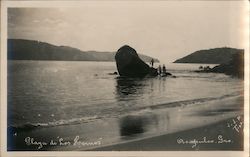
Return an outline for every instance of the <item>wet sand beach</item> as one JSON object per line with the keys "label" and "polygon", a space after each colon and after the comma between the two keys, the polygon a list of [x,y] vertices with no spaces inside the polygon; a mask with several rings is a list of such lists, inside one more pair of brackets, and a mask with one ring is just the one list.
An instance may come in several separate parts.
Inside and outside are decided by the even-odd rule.
{"label": "wet sand beach", "polygon": [[[13,129],[8,131],[11,142],[8,149],[13,150],[31,150],[70,151],[88,150],[95,151],[163,151],[172,150],[243,150],[243,119],[241,107],[239,105],[242,101],[242,97],[237,96],[221,99],[223,100],[213,100],[204,102],[198,105],[189,105],[179,108],[154,109],[137,112],[116,118],[111,118],[101,119],[91,122],[72,125],[63,125],[55,127],[41,127],[34,128],[28,127],[20,129]],[[46,144],[41,146],[38,142]],[[226,106],[218,105],[222,103]]]}
{"label": "wet sand beach", "polygon": [[229,118],[231,119],[224,120],[210,125],[178,132],[174,133],[157,136],[143,139],[114,145],[106,146],[98,148],[91,150],[98,151],[177,151],[184,150],[188,151],[201,150],[234,150],[239,151],[243,150],[243,131],[242,133],[243,125],[239,130],[239,132],[233,128],[233,126],[228,127],[238,119],[236,118]]}

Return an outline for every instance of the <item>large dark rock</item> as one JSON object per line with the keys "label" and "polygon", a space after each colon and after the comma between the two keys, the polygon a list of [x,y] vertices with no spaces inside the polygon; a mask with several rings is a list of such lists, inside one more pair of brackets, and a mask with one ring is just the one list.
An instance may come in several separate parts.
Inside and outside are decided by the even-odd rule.
{"label": "large dark rock", "polygon": [[157,76],[157,70],[154,68],[148,66],[145,62],[141,60],[136,51],[136,50],[131,47],[127,45],[123,46],[116,52],[115,58],[118,71],[120,75],[120,76],[133,77],[138,77],[153,76]]}

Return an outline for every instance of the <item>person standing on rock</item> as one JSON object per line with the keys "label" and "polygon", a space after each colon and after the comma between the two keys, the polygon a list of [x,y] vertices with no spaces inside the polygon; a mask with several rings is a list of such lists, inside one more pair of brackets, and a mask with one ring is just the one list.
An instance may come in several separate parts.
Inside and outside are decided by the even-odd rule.
{"label": "person standing on rock", "polygon": [[161,75],[162,71],[161,69],[161,65],[159,65],[158,70],[158,75]]}
{"label": "person standing on rock", "polygon": [[166,68],[164,64],[163,65],[162,71],[164,75],[165,73],[166,75]]}
{"label": "person standing on rock", "polygon": [[152,68],[154,64],[154,59],[151,59],[151,63],[150,61]]}

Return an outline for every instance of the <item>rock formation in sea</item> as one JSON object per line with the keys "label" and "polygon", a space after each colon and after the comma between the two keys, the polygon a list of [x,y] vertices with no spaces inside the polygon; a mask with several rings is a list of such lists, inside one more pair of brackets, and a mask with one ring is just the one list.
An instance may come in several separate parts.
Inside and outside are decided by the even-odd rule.
{"label": "rock formation in sea", "polygon": [[151,67],[143,61],[141,60],[136,51],[136,50],[131,47],[127,45],[125,45],[118,49],[118,50],[116,53],[115,57],[117,68],[118,71],[120,76],[131,77],[139,77],[152,76],[156,76],[158,75],[157,71],[158,70],[152,67]]}

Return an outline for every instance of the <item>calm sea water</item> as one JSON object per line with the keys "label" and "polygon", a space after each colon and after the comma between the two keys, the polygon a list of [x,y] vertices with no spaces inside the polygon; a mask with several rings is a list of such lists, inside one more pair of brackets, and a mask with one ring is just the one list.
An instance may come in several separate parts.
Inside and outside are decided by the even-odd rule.
{"label": "calm sea water", "polygon": [[203,73],[205,74],[190,72],[190,70],[197,70],[200,65],[184,64],[176,64],[167,65],[167,68],[178,78],[156,78],[134,79],[122,79],[115,75],[109,75],[109,73],[113,73],[116,69],[115,63],[109,62],[84,62],[50,61],[9,61],[8,66],[8,95],[9,119],[10,117],[9,125],[20,125],[28,123],[42,123],[45,125],[58,125],[66,123],[73,123],[79,121],[86,121],[109,116],[116,116],[147,107],[166,103],[205,98],[217,98],[223,96],[237,94],[241,89],[241,82],[222,74]]}
{"label": "calm sea water", "polygon": [[204,73],[196,73],[191,70],[197,70],[200,64],[166,64],[168,71],[177,77],[175,78],[162,78],[158,77],[154,78],[132,79],[128,79],[120,78],[116,75],[109,75],[117,70],[114,62],[82,62],[60,61],[8,61],[8,126],[24,129],[36,127],[57,127],[65,125],[72,125],[93,123],[98,120],[108,118],[117,118],[134,113],[143,112],[149,109],[157,109],[176,108],[187,105],[193,105],[208,101],[237,96],[243,93],[242,81],[222,74]]}

